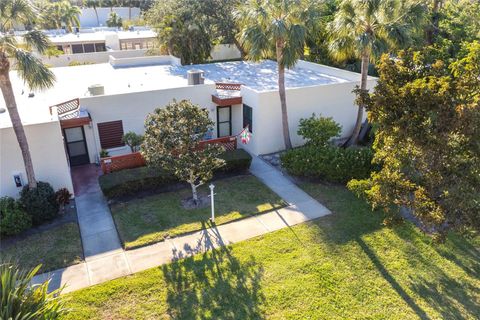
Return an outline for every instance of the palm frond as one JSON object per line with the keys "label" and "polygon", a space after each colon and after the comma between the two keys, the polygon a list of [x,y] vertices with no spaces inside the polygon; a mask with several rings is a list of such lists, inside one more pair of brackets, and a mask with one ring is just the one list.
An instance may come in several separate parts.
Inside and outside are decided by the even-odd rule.
{"label": "palm frond", "polygon": [[23,34],[23,39],[28,46],[35,49],[40,53],[43,54],[48,48],[51,44],[46,34],[38,30],[31,30],[33,31],[28,31],[24,36]]}
{"label": "palm frond", "polygon": [[55,80],[55,76],[52,71],[45,66],[40,59],[36,58],[32,53],[22,49],[17,48],[14,52],[15,66],[19,75],[21,79],[23,79],[32,90],[40,90],[50,88],[53,84]]}

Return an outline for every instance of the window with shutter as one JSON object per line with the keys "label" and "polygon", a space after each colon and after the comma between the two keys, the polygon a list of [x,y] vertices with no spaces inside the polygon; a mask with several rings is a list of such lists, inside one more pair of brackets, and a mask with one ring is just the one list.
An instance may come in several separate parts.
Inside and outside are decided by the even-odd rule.
{"label": "window with shutter", "polygon": [[97,124],[99,135],[100,143],[102,149],[106,149],[124,146],[125,145],[122,140],[123,134],[124,134],[123,129],[123,124],[121,120],[114,121],[99,123]]}
{"label": "window with shutter", "polygon": [[245,104],[243,104],[243,128],[245,128],[248,124],[249,128],[249,130],[252,134],[253,132],[253,123],[252,119],[253,111],[251,107]]}

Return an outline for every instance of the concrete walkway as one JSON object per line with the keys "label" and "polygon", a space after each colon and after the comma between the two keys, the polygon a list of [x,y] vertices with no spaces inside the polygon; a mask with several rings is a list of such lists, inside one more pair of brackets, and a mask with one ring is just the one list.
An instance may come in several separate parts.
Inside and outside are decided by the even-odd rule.
{"label": "concrete walkway", "polygon": [[[99,191],[92,194],[86,193],[84,198],[79,201],[84,204],[79,206],[77,201],[77,206],[83,217],[80,226],[82,234],[82,241],[87,240],[86,255],[86,262],[49,273],[39,275],[34,278],[35,284],[51,277],[50,290],[66,285],[64,293],[76,290],[154,267],[182,258],[222,246],[249,239],[257,236],[324,216],[331,213],[328,209],[300,189],[291,181],[280,172],[259,158],[254,157],[250,171],[280,196],[289,203],[287,207],[267,213],[222,225],[216,226],[190,234],[166,240],[156,244],[137,249],[125,251],[118,247],[119,241],[115,230],[116,242],[113,241],[113,231],[109,228],[111,217],[108,207],[104,207],[104,201]],[[99,244],[102,250],[89,247],[95,242]],[[109,234],[108,241],[103,241],[103,234]],[[101,219],[103,223],[98,223],[96,219]]]}

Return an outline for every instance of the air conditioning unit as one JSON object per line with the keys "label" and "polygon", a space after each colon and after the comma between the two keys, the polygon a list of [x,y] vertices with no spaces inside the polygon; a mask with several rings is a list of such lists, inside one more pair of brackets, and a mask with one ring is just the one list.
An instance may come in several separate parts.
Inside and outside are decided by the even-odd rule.
{"label": "air conditioning unit", "polygon": [[188,85],[195,85],[204,84],[204,79],[203,74],[205,73],[201,70],[197,69],[191,69],[193,70],[188,70],[187,73]]}
{"label": "air conditioning unit", "polygon": [[88,87],[88,90],[91,96],[103,95],[104,93],[104,86],[100,84],[95,84]]}

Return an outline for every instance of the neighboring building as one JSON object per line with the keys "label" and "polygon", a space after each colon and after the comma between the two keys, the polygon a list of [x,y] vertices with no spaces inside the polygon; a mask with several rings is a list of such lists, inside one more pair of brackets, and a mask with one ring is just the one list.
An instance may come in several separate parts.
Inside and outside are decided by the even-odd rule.
{"label": "neighboring building", "polygon": [[[48,35],[50,40],[63,54],[49,57],[45,56],[40,56],[43,62],[50,66],[55,67],[67,66],[73,63],[80,64],[108,63],[110,54],[116,58],[122,58],[143,57],[149,49],[153,48],[155,44],[156,33],[147,27],[134,27],[128,31],[117,30],[114,28],[101,28],[81,29],[76,33],[67,33],[63,30],[55,30],[43,31]],[[211,56],[211,61],[237,60],[241,58],[240,52],[234,44],[218,44],[212,47]]]}
{"label": "neighboring building", "polygon": [[[243,62],[228,62],[181,66],[178,59],[170,56],[152,57],[130,58],[117,59],[111,56],[109,63],[71,67],[53,68],[57,81],[55,87],[42,92],[36,92],[32,98],[22,82],[13,71],[11,75],[21,116],[24,122],[38,179],[50,181],[55,188],[66,187],[72,191],[69,166],[99,162],[99,152],[104,148],[112,155],[126,154],[130,152],[120,139],[128,130],[143,134],[145,117],[156,108],[164,106],[173,100],[187,99],[208,110],[211,118],[216,124],[212,137],[237,135],[247,124],[251,128],[252,136],[249,144],[240,146],[254,154],[266,154],[284,149],[280,104],[277,86],[276,64],[270,60],[259,63]],[[350,134],[355,122],[356,108],[352,91],[361,79],[359,74],[308,62],[300,61],[296,67],[286,72],[287,101],[290,130],[293,145],[298,146],[304,142],[297,133],[299,120],[314,114],[331,117],[342,125],[344,137]],[[0,195],[16,195],[19,190],[14,184],[13,175],[19,173],[25,177],[19,148],[15,140],[7,112],[0,114]],[[200,80],[197,85],[189,85],[186,78],[189,71]],[[368,82],[370,89],[377,80],[370,78]],[[202,70],[206,81],[202,81],[198,70]]]}
{"label": "neighboring building", "polygon": [[82,29],[77,33],[47,32],[52,43],[59,50],[66,54],[76,54],[102,52],[113,50],[134,50],[149,49],[153,48],[156,35],[152,30],[142,27],[137,27],[129,31],[120,31],[113,28]]}

